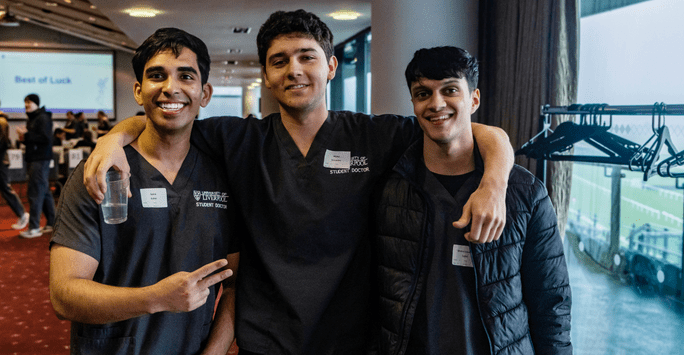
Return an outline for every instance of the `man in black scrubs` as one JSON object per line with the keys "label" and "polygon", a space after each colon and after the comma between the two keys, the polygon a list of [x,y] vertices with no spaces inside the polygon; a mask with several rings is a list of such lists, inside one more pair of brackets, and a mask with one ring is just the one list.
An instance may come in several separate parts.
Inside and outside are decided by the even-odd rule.
{"label": "man in black scrubs", "polygon": [[[332,33],[315,14],[299,11],[274,13],[259,30],[257,45],[265,84],[279,101],[280,112],[262,119],[229,117],[207,119],[194,123],[192,141],[218,156],[223,163],[240,210],[248,224],[249,237],[243,239],[236,299],[236,337],[241,354],[361,354],[372,341],[370,330],[373,322],[369,207],[371,192],[381,176],[390,169],[412,141],[420,137],[420,126],[411,118],[392,115],[372,116],[360,113],[328,111],[325,98],[326,85],[335,75],[338,60],[333,56]],[[492,241],[503,227],[503,194],[513,159],[512,148],[501,130],[479,125],[473,129],[481,140],[487,163],[487,173],[469,208],[473,221],[470,237],[479,241]],[[134,138],[143,126],[139,117],[118,123],[110,133],[102,138],[87,164],[85,182],[95,201],[102,201],[102,175],[112,164],[126,170],[128,165],[121,151],[121,144]]]}
{"label": "man in black scrubs", "polygon": [[[191,129],[201,106],[207,106],[213,90],[207,82],[210,60],[206,45],[195,36],[174,28],[165,28],[157,31],[137,49],[132,62],[137,80],[134,91],[136,101],[145,108],[146,126],[141,135],[123,150],[131,166],[130,188],[132,195],[128,202],[128,220],[120,224],[105,224],[98,205],[91,199],[82,183],[84,163],[78,166],[65,186],[59,207],[59,216],[51,243],[50,287],[52,304],[58,316],[72,321],[71,352],[81,354],[198,354],[217,345],[229,344],[233,341],[234,284],[231,270],[220,270],[225,267],[235,269],[238,261],[237,238],[242,231],[223,172],[217,163],[190,143]],[[224,288],[214,319],[214,313],[218,288],[215,284],[222,281]]]}
{"label": "man in black scrubs", "polygon": [[451,227],[451,216],[459,215],[466,201],[482,180],[483,162],[471,131],[470,117],[480,105],[477,61],[466,51],[452,46],[418,50],[406,70],[406,77],[418,122],[423,129],[423,137],[413,144],[394,167],[392,173],[381,185],[376,211],[376,228],[378,260],[378,288],[380,295],[380,354],[436,354],[473,355],[488,354],[571,354],[570,331],[571,296],[565,259],[552,205],[543,184],[522,167],[515,166],[511,173],[506,194],[507,224],[500,239],[489,244],[472,244],[464,236],[464,231]]}

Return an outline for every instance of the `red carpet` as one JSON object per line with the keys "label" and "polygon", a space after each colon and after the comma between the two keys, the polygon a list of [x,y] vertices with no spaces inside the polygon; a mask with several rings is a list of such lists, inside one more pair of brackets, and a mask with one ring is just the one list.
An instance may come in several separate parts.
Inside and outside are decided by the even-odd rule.
{"label": "red carpet", "polygon": [[51,234],[44,234],[41,238],[25,239],[18,237],[19,231],[12,230],[10,226],[17,220],[7,205],[2,205],[0,209],[0,347],[0,354],[23,354],[48,355],[69,354],[70,322],[57,320],[49,300],[48,282],[49,260],[48,241]]}

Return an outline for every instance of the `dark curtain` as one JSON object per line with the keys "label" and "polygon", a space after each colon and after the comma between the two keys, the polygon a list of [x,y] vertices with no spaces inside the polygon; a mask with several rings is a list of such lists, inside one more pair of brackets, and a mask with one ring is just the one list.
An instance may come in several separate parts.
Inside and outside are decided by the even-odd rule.
{"label": "dark curtain", "polygon": [[[542,105],[560,106],[575,103],[577,96],[579,21],[579,0],[480,0],[480,17],[481,30],[480,43],[480,85],[482,104],[477,118],[479,122],[503,128],[508,134],[514,149],[518,149],[540,131],[539,118]],[[568,210],[571,179],[571,162],[548,162],[547,187],[558,216],[560,229],[563,234]],[[517,155],[516,162],[536,174],[536,161]],[[558,125],[563,116],[555,116],[552,128]]]}

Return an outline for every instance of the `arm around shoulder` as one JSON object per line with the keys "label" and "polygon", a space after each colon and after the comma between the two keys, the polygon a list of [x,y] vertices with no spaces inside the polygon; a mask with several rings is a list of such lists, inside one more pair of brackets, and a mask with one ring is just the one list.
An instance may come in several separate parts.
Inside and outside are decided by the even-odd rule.
{"label": "arm around shoulder", "polygon": [[104,192],[106,191],[105,174],[111,167],[124,172],[130,172],[130,168],[126,159],[123,147],[129,144],[137,138],[144,129],[146,124],[146,118],[143,116],[134,116],[123,121],[113,127],[109,133],[98,139],[95,148],[88,158],[85,167],[83,182],[92,198],[97,202],[100,203],[104,197]]}
{"label": "arm around shoulder", "polygon": [[464,206],[462,215],[459,220],[452,224],[457,228],[465,228],[471,221],[471,230],[465,236],[467,240],[476,243],[487,243],[494,240],[498,240],[506,223],[506,215],[505,196],[510,172],[513,166],[513,150],[504,131],[499,128],[472,123],[472,130],[484,163],[484,173],[478,188],[470,197]]}

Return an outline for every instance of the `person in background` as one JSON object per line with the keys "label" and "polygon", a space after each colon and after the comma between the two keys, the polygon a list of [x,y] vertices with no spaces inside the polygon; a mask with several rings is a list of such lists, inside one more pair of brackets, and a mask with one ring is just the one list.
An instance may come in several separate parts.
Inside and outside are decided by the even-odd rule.
{"label": "person in background", "polygon": [[[128,202],[128,219],[120,224],[106,224],[99,206],[89,197],[82,180],[84,164],[80,163],[66,184],[60,202],[59,215],[50,248],[50,296],[56,314],[61,318],[71,320],[71,350],[73,354],[141,355],[154,354],[225,354],[233,340],[235,279],[230,275],[237,271],[239,241],[244,229],[223,173],[217,163],[190,143],[191,130],[200,108],[208,104],[214,89],[208,82],[210,59],[206,45],[198,38],[176,28],[165,28],[154,32],[136,51],[132,61],[137,81],[134,87],[134,98],[146,111],[146,128],[138,138],[123,150],[131,163],[130,190],[132,195]],[[223,281],[223,291],[217,305],[219,286],[214,284]],[[212,352],[213,347],[221,347],[221,351]]]}
{"label": "person in background", "polygon": [[12,229],[17,230],[24,229],[29,221],[29,213],[26,212],[17,193],[14,191],[9,183],[8,174],[8,166],[9,164],[7,152],[11,145],[9,134],[8,116],[1,111],[0,112],[0,159],[3,159],[0,163],[0,193],[7,202],[7,203],[18,218],[18,219],[15,223],[11,225]]}
{"label": "person in background", "polygon": [[67,120],[65,125],[63,129],[66,133],[66,140],[74,139],[82,137],[82,135],[84,128],[82,120],[77,119],[72,110],[66,113]]}
{"label": "person in background", "polygon": [[[55,220],[55,206],[53,197],[49,187],[50,162],[53,158],[52,145],[52,136],[53,130],[52,113],[39,106],[41,101],[37,94],[29,94],[24,98],[25,108],[28,119],[26,127],[18,127],[17,132],[25,147],[24,157],[28,166],[28,189],[27,193],[30,207],[29,229],[19,234],[24,238],[35,238],[52,231]],[[45,213],[47,223],[44,228],[40,228],[41,211]]]}
{"label": "person in background", "polygon": [[66,140],[66,133],[63,129],[59,127],[55,129],[53,136],[53,146],[60,146],[62,145],[64,140]]}
{"label": "person in background", "polygon": [[92,149],[95,147],[96,143],[94,139],[93,140],[94,133],[88,130],[87,130],[83,133],[83,137],[74,145],[74,148],[83,147],[88,147]]}
{"label": "person in background", "polygon": [[406,70],[405,75],[417,119],[423,130],[423,137],[410,146],[381,185],[376,203],[376,240],[380,325],[379,349],[381,355],[398,354],[422,355],[431,354],[474,355],[489,354],[573,354],[570,338],[571,294],[563,247],[553,207],[544,185],[524,168],[515,165],[510,175],[506,192],[506,226],[500,239],[489,244],[471,244],[464,236],[464,231],[451,227],[451,216],[460,214],[467,200],[480,184],[484,171],[482,158],[471,129],[471,116],[480,106],[480,93],[477,87],[479,72],[477,60],[464,50],[453,46],[417,50]]}
{"label": "person in background", "polygon": [[111,128],[111,127],[108,116],[102,111],[98,111],[97,115],[98,119],[97,133],[98,137],[98,138],[108,133]]}

